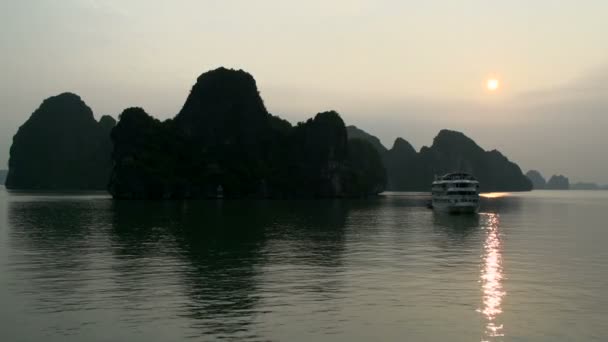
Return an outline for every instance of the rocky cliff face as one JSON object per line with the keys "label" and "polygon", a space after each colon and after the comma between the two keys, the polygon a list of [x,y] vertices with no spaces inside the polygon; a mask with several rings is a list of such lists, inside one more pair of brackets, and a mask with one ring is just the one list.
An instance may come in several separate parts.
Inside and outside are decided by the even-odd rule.
{"label": "rocky cliff face", "polygon": [[533,189],[539,190],[544,189],[545,189],[546,185],[546,181],[539,171],[533,170],[531,170],[526,173],[526,177],[531,181],[533,185]]}
{"label": "rocky cliff face", "polygon": [[418,154],[407,141],[399,138],[395,141],[394,146],[383,155],[383,159],[388,175],[388,189],[396,191],[428,191],[435,175],[440,175],[451,172],[467,172],[473,174],[479,179],[482,191],[530,191],[532,186],[530,182],[522,173],[521,169],[498,151],[485,151],[472,140],[459,132],[447,130],[442,130],[435,138],[431,146],[422,148]]}
{"label": "rocky cliff face", "polygon": [[[115,197],[126,198],[144,198],[151,197],[160,198],[173,191],[179,191],[181,186],[187,186],[180,183],[180,176],[174,170],[182,170],[183,163],[179,163],[189,151],[184,149],[180,149],[180,141],[172,129],[172,121],[162,123],[149,115],[142,108],[128,108],[120,114],[118,123],[111,133],[114,148],[112,156],[114,165],[110,179],[109,190]],[[200,170],[191,170],[195,172]]]}
{"label": "rocky cliff face", "polygon": [[387,173],[380,155],[375,148],[373,144],[361,139],[350,139],[348,142],[348,156],[347,163],[348,167],[344,182],[345,192],[353,194],[357,194],[380,193],[386,189],[387,181]]}
{"label": "rocky cliff face", "polygon": [[13,140],[10,152],[9,170],[5,186],[10,189],[71,190],[79,190],[106,189],[108,178],[111,167],[111,153],[112,147],[109,133],[115,122],[111,117],[103,117],[98,123],[94,118],[92,111],[76,94],[64,93],[45,100],[41,105],[19,129]]}
{"label": "rocky cliff face", "polygon": [[[173,119],[161,122],[152,118],[140,108],[131,108],[122,113],[118,124],[112,133],[114,148],[113,157],[115,164],[109,189],[115,198],[189,198],[212,197],[221,194],[226,197],[328,197],[372,195],[384,188],[380,178],[374,178],[376,170],[366,169],[379,166],[372,162],[365,164],[351,159],[344,123],[336,112],[319,113],[314,118],[293,127],[287,122],[267,112],[252,76],[243,71],[220,68],[203,74],[198,79],[179,114]],[[359,182],[357,187],[345,183],[354,179]]]}
{"label": "rocky cliff face", "polygon": [[360,139],[368,142],[382,155],[387,152],[386,148],[381,142],[378,138],[353,125],[351,125],[346,127],[349,140],[350,139]]}
{"label": "rocky cliff face", "polygon": [[424,170],[421,168],[418,154],[409,142],[401,138],[397,138],[393,144],[392,148],[385,153],[383,160],[388,173],[388,186],[390,190],[415,189],[420,187],[419,180],[423,174]]}

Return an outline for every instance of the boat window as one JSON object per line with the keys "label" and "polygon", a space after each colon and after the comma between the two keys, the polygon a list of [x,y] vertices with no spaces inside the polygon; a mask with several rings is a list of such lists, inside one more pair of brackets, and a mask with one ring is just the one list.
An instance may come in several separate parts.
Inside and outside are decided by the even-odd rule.
{"label": "boat window", "polygon": [[478,186],[478,185],[473,183],[457,183],[453,184],[453,187],[460,188],[472,188],[470,187],[477,188]]}

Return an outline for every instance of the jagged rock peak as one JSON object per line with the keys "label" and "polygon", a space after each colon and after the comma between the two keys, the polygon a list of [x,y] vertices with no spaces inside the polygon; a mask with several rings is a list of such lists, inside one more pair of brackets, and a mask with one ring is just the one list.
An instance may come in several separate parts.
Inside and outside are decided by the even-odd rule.
{"label": "jagged rock peak", "polygon": [[110,155],[112,148],[108,128],[113,120],[106,117],[98,123],[94,118],[93,112],[79,96],[73,93],[67,92],[45,99],[42,103],[18,130],[14,137],[10,152],[9,171],[6,186],[10,189],[67,189],[71,190],[82,189],[102,189],[106,186],[111,165]]}
{"label": "jagged rock peak", "polygon": [[212,145],[222,144],[227,141],[239,141],[245,144],[257,144],[261,137],[268,136],[270,116],[265,107],[253,77],[245,71],[220,68],[202,74],[194,85],[181,110],[175,118],[175,123],[186,136],[198,139]]}
{"label": "jagged rock peak", "polygon": [[147,118],[151,116],[147,113],[146,113],[144,109],[140,107],[130,107],[125,109],[124,109],[122,113],[120,114],[119,118],[121,121],[126,120],[138,119],[143,118]]}
{"label": "jagged rock peak", "polygon": [[100,118],[99,122],[100,126],[105,130],[110,130],[115,126],[117,122],[112,116],[108,115],[104,115]]}
{"label": "jagged rock peak", "polygon": [[400,137],[399,137],[394,141],[392,149],[390,150],[392,151],[400,153],[405,153],[410,155],[415,154],[416,154],[416,150],[414,148],[409,142],[404,139]]}
{"label": "jagged rock peak", "polygon": [[437,149],[444,150],[463,149],[469,149],[476,150],[481,153],[483,150],[475,141],[465,135],[464,133],[456,131],[446,129],[442,129],[434,139],[433,142],[432,148]]}
{"label": "jagged rock peak", "polygon": [[330,110],[331,111],[327,111],[316,114],[314,118],[314,121],[326,122],[331,123],[336,123],[341,125],[344,126],[344,123],[340,115],[336,111]]}
{"label": "jagged rock peak", "polygon": [[365,140],[372,144],[380,154],[386,153],[387,149],[376,136],[374,136],[363,130],[353,125],[351,125],[346,127],[349,140],[350,139],[360,139]]}
{"label": "jagged rock peak", "polygon": [[52,116],[53,119],[62,120],[87,120],[94,121],[94,116],[92,111],[81,98],[81,97],[76,94],[69,92],[65,92],[58,95],[52,96],[44,100],[36,111],[32,115],[31,119],[35,120],[42,117]]}
{"label": "jagged rock peak", "polygon": [[177,118],[190,115],[222,114],[228,111],[242,111],[254,114],[268,114],[258,90],[256,82],[252,75],[242,70],[228,69],[220,66],[220,68],[203,73],[198,78]]}
{"label": "jagged rock peak", "polygon": [[69,102],[71,101],[80,103],[84,103],[80,96],[74,93],[70,92],[64,92],[57,95],[52,96],[44,100],[43,101],[42,105],[48,104],[51,103],[58,103],[63,101],[67,101]]}

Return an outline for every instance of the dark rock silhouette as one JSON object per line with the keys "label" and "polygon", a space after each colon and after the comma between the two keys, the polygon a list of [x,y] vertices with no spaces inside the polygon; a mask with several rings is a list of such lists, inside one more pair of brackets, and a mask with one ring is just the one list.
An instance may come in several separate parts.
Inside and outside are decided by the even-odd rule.
{"label": "dark rock silhouette", "polygon": [[485,151],[472,140],[459,132],[447,130],[441,130],[435,139],[431,148],[423,147],[418,155],[425,171],[422,179],[424,184],[430,184],[433,179],[431,175],[435,174],[439,175],[450,172],[459,171],[471,173],[479,180],[481,191],[528,191],[532,189],[532,184],[523,174],[519,166],[509,160],[497,150]]}
{"label": "dark rock silhouette", "polygon": [[385,147],[378,138],[353,125],[347,127],[348,136],[350,140],[357,139],[364,140],[371,144],[380,154],[382,162],[387,172],[387,189],[391,190],[398,189],[410,189],[415,187],[417,180],[416,178],[399,177],[398,175],[407,173],[411,174],[415,173],[417,152],[408,142],[401,138],[396,139],[393,146],[390,150]]}
{"label": "dark rock silhouette", "polygon": [[254,78],[246,72],[221,68],[201,74],[182,108],[175,118],[162,122],[150,117],[142,108],[130,108],[124,111],[112,132],[114,169],[112,173],[109,190],[115,198],[190,198],[213,197],[221,194],[226,197],[321,197],[364,196],[376,194],[384,189],[383,167],[377,152],[365,142],[349,144],[344,123],[337,112],[325,112],[293,127],[288,122],[268,113],[260,96]]}
{"label": "dark rock silhouette", "polygon": [[[268,113],[252,76],[244,71],[221,68],[201,74],[179,113],[174,118],[162,122],[150,116],[141,108],[128,108],[122,112],[118,125],[112,117],[104,116],[97,123],[91,110],[77,95],[66,93],[46,99],[14,136],[6,184],[8,189],[87,190],[107,188],[115,198],[194,198],[223,196],[230,197],[269,197],[273,198],[367,196],[376,194],[386,189],[401,191],[427,191],[434,175],[458,171],[473,173],[480,181],[483,191],[523,191],[532,189],[531,183],[521,172],[520,168],[497,151],[485,151],[462,133],[446,130],[440,132],[430,147],[423,147],[418,153],[405,139],[397,138],[390,150],[383,146],[379,139],[354,126],[346,127],[339,114],[332,111],[317,114],[314,118],[293,126],[287,121]],[[557,178],[555,187],[564,187]]]}
{"label": "dark rock silhouette", "polygon": [[534,189],[540,190],[541,189],[545,189],[546,185],[546,181],[539,171],[535,170],[531,170],[526,173],[526,177],[532,182],[533,188]]}
{"label": "dark rock silhouette", "polygon": [[108,134],[116,122],[111,117],[105,116],[98,123],[94,118],[92,111],[76,94],[64,93],[44,100],[41,105],[19,129],[14,137],[10,152],[9,169],[5,186],[10,189],[71,190],[79,190],[106,189],[108,178],[111,167],[111,156],[112,144]]}
{"label": "dark rock silhouette", "polygon": [[314,189],[314,193],[324,197],[330,197],[334,194],[344,191],[343,184],[344,180],[342,177],[348,155],[347,133],[343,121],[336,112],[325,112],[317,114],[314,118],[296,126],[289,142],[291,146],[288,159],[289,173],[285,176],[293,176],[295,188],[295,192],[299,195],[310,195],[310,189]]}
{"label": "dark rock silhouette", "polygon": [[364,131],[353,125],[351,125],[346,127],[349,140],[350,139],[361,139],[367,141],[372,144],[372,145],[379,153],[383,154],[387,152],[387,149],[381,142],[378,138]]}
{"label": "dark rock silhouette", "polygon": [[[382,157],[388,176],[388,190],[399,191],[428,191],[435,175],[439,175],[451,172],[467,172],[473,174],[479,179],[482,191],[528,191],[532,189],[532,184],[522,173],[521,169],[498,151],[485,151],[472,140],[459,132],[447,130],[441,130],[434,140],[432,146],[422,148],[419,153],[404,139],[398,138],[391,149],[386,151]],[[366,138],[373,145],[377,138],[365,132],[361,133],[351,129],[354,136]]]}
{"label": "dark rock silhouette", "polygon": [[347,192],[356,194],[365,193],[369,189],[373,189],[372,193],[379,193],[385,190],[385,186],[387,183],[387,173],[380,155],[375,148],[373,144],[361,139],[350,139],[348,142],[348,149],[349,153],[348,160],[348,168],[349,172],[345,181]]}
{"label": "dark rock silhouette", "polygon": [[567,190],[570,188],[569,179],[566,177],[562,175],[553,175],[549,180],[546,185],[546,189],[551,190]]}
{"label": "dark rock silhouette", "polygon": [[402,138],[397,138],[394,142],[392,148],[385,153],[384,161],[387,171],[389,177],[388,184],[389,189],[398,191],[420,189],[424,188],[424,192],[429,189],[429,185],[425,186],[420,184],[420,180],[423,176],[424,169],[420,166],[418,154],[411,144]]}

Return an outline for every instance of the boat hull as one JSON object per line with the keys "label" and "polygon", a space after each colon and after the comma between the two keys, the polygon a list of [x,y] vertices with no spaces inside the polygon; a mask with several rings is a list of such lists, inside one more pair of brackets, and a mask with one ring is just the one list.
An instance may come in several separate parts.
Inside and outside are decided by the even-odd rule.
{"label": "boat hull", "polygon": [[438,212],[442,212],[452,214],[473,214],[478,213],[480,207],[476,204],[468,203],[463,203],[443,204],[433,203],[433,210]]}

